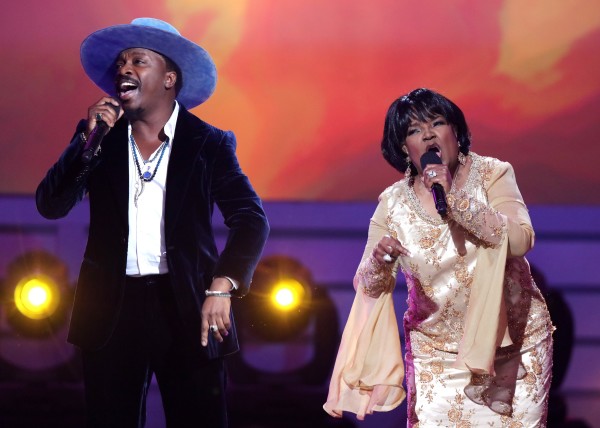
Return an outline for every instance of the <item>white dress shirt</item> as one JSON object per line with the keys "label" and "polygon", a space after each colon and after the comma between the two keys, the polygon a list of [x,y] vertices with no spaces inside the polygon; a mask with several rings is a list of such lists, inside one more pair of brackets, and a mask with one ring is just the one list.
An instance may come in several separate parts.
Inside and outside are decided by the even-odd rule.
{"label": "white dress shirt", "polygon": [[170,118],[164,127],[164,132],[167,138],[165,145],[160,147],[147,159],[145,164],[138,150],[136,154],[142,173],[147,170],[152,174],[157,167],[156,173],[151,181],[146,182],[141,179],[134,158],[134,150],[138,149],[131,144],[131,124],[128,129],[129,165],[129,204],[128,213],[129,227],[126,276],[137,276],[168,273],[164,232],[164,203],[166,188],[167,169],[174,138],[176,124],[180,106],[175,101],[175,107]]}

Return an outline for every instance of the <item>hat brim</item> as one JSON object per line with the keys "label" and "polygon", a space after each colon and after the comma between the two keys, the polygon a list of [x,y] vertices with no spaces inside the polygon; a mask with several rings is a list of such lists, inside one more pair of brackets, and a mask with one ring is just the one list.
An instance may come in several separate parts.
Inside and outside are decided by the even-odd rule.
{"label": "hat brim", "polygon": [[115,77],[115,62],[119,54],[124,50],[131,48],[143,48],[152,50],[169,58],[180,68],[183,79],[183,85],[177,96],[177,100],[188,109],[196,106],[207,100],[214,91],[217,79],[216,67],[208,52],[198,45],[177,34],[147,26],[131,24],[123,24],[109,27],[94,32],[83,41],[80,49],[81,63],[88,77],[99,87],[109,95],[116,96]]}

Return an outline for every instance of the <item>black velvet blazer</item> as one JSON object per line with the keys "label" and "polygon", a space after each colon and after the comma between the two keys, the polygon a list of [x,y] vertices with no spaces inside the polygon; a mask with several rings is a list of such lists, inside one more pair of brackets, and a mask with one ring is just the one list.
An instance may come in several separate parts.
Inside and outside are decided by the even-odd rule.
{"label": "black velvet blazer", "polygon": [[[176,125],[175,136],[168,166],[164,218],[164,229],[169,273],[180,315],[198,341],[200,353],[210,359],[239,350],[235,326],[221,345],[209,335],[208,348],[200,348],[200,311],[205,298],[204,290],[210,286],[213,276],[224,275],[237,280],[241,286],[235,293],[240,297],[248,292],[252,275],[260,257],[269,231],[269,226],[259,198],[239,166],[235,153],[236,142],[233,133],[220,130],[202,121],[181,107]],[[127,121],[122,117],[103,140],[100,153],[87,168],[80,160],[83,143],[78,134],[85,128],[85,121],[80,122],[75,136],[61,157],[38,186],[36,197],[38,211],[45,217],[51,219],[64,217],[88,193],[90,208],[89,235],[77,285],[68,340],[83,349],[96,350],[106,344],[115,328],[123,296],[128,238],[128,152]],[[215,202],[221,212],[229,231],[226,245],[219,256],[215,243],[211,221]]]}

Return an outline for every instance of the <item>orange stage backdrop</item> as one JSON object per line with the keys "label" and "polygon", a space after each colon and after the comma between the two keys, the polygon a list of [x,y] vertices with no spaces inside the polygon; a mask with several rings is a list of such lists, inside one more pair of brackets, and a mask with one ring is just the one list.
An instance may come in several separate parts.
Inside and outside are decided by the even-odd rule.
{"label": "orange stage backdrop", "polygon": [[136,16],[154,16],[168,21],[211,53],[219,69],[219,82],[214,96],[194,112],[218,127],[234,130],[238,138],[240,163],[265,200],[375,200],[381,191],[400,176],[383,161],[378,149],[386,109],[395,98],[416,87],[427,86],[448,96],[464,109],[473,133],[473,151],[510,161],[515,167],[522,192],[529,204],[600,204],[600,2],[587,0],[499,0],[415,1],[393,0],[172,0],[159,1],[123,0],[88,1],[64,0],[54,4],[39,0],[7,2],[2,11],[2,75],[0,193],[29,195],[70,138],[77,121],[102,94],[84,75],[79,62],[79,44],[89,33],[104,26],[129,22]]}

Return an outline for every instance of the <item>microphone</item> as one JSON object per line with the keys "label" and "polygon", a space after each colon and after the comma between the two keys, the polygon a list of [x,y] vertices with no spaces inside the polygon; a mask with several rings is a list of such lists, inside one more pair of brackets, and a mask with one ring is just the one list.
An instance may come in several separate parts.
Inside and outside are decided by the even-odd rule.
{"label": "microphone", "polygon": [[[447,213],[447,205],[445,193],[444,188],[438,183],[434,183],[431,189],[437,212],[443,217],[445,217]],[[435,151],[428,151],[423,154],[420,160],[422,169],[423,171],[427,164],[441,164],[442,162],[440,158]]]}
{"label": "microphone", "polygon": [[[102,120],[97,120],[96,125],[90,133],[89,135],[81,156],[82,162],[85,164],[89,164],[91,160],[98,151],[100,147],[101,142],[104,137],[110,129],[108,125]],[[120,110],[120,106],[116,106],[111,103],[106,102],[105,104],[113,108],[118,116]]]}

